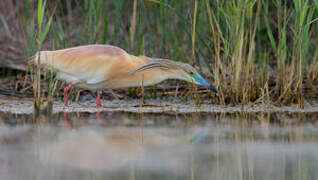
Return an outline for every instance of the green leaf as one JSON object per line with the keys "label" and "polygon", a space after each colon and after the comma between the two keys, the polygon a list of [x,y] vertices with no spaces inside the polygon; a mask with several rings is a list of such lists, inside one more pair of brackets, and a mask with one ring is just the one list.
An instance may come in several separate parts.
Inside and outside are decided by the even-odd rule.
{"label": "green leaf", "polygon": [[38,2],[38,28],[41,28],[42,23],[43,19],[43,13],[42,9],[43,5],[42,7],[43,3],[43,2],[44,1],[40,0]]}
{"label": "green leaf", "polygon": [[318,0],[314,0],[314,3],[317,9],[318,9]]}
{"label": "green leaf", "polygon": [[46,37],[48,32],[50,28],[50,26],[52,22],[53,17],[51,16],[48,22],[45,27],[44,31],[43,32],[40,36],[39,40],[39,44],[43,44],[42,43]]}

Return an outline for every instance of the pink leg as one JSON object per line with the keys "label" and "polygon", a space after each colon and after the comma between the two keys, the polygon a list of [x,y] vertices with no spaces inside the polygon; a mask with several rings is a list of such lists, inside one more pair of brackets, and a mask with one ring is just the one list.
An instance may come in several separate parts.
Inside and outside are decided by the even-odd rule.
{"label": "pink leg", "polygon": [[100,92],[97,92],[97,102],[96,100],[97,107],[101,107],[101,102],[100,98],[101,94]]}
{"label": "pink leg", "polygon": [[70,88],[71,89],[73,86],[74,88],[74,84],[70,83],[72,84],[70,84],[66,87],[64,89],[64,106],[67,106],[68,104],[67,94]]}

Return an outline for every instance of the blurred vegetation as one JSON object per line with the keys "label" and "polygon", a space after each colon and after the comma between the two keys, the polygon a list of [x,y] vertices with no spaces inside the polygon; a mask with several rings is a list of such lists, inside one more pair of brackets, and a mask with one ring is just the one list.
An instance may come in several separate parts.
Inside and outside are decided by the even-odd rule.
{"label": "blurred vegetation", "polygon": [[[39,49],[58,49],[87,44],[109,44],[118,46],[135,55],[143,54],[152,57],[161,57],[189,63],[196,66],[220,91],[220,96],[213,100],[214,103],[226,104],[231,103],[259,103],[281,105],[296,103],[302,106],[309,101],[317,99],[318,71],[318,0],[292,0],[288,1],[262,0],[229,0],[225,1],[213,0],[70,0],[43,1],[44,9],[38,10],[39,2],[35,0],[1,0],[0,5],[0,61],[21,59],[25,61]],[[0,67],[11,67],[18,69],[13,66],[4,65],[0,63]]]}

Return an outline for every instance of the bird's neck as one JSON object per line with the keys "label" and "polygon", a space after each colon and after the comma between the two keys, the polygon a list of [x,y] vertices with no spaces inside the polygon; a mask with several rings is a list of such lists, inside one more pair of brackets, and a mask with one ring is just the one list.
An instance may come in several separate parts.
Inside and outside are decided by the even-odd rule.
{"label": "bird's neck", "polygon": [[144,56],[131,56],[131,64],[127,70],[126,76],[108,83],[111,83],[113,87],[117,88],[128,87],[136,87],[144,85],[144,86],[148,86],[156,84],[166,79],[169,79],[170,75],[169,73],[165,71],[161,68],[152,68],[143,70],[139,72],[136,72],[132,74],[128,73],[131,72],[140,67],[147,64],[152,61],[152,59],[148,57]]}
{"label": "bird's neck", "polygon": [[130,55],[132,64],[131,63],[130,70],[132,71],[146,64],[147,64],[152,61],[152,58],[151,58],[144,56],[138,56]]}
{"label": "bird's neck", "polygon": [[[180,76],[176,69],[172,69],[166,70],[168,69],[155,67],[149,69],[143,70],[134,74],[137,74],[137,76],[141,74],[146,77],[146,76],[152,79],[154,80],[152,81],[159,81],[159,82],[166,79],[177,79],[187,81],[189,80],[187,79],[182,76]],[[130,72],[141,67],[153,61],[153,59],[145,56],[135,56],[131,57],[133,58],[134,65]],[[166,59],[163,61],[169,61],[173,66],[174,62],[173,61]]]}

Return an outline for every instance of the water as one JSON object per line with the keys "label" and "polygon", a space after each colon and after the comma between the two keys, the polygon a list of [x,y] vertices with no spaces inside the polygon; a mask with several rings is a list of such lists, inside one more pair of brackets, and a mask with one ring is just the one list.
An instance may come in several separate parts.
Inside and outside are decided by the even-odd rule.
{"label": "water", "polygon": [[111,113],[71,113],[67,114],[59,113],[50,118],[42,117],[34,118],[30,115],[17,115],[0,112],[0,179],[13,180],[18,179],[31,180],[38,179],[53,180],[66,179],[70,180],[91,179],[245,179],[318,179],[318,128],[317,113],[256,113],[252,114],[200,113],[178,114],[174,113],[142,114],[118,112]]}

